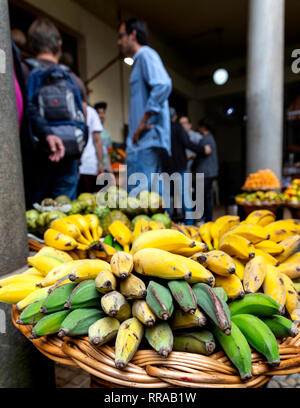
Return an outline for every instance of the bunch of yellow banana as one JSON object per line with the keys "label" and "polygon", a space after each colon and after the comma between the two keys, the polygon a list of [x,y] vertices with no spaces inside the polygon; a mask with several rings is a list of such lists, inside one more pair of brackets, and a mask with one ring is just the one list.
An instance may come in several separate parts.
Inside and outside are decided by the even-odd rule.
{"label": "bunch of yellow banana", "polygon": [[219,246],[220,241],[224,234],[239,223],[240,219],[238,216],[229,215],[225,215],[217,219],[212,225],[210,229],[210,233],[213,241],[213,245],[214,249],[221,249]]}

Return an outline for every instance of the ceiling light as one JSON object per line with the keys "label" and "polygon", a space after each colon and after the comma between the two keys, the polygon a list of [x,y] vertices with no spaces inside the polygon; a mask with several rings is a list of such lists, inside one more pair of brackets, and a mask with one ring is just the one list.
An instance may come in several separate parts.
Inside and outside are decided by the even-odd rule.
{"label": "ceiling light", "polygon": [[131,57],[126,57],[125,59],[124,57],[124,62],[128,65],[130,66],[133,65],[134,61]]}
{"label": "ceiling light", "polygon": [[231,107],[227,109],[226,114],[228,116],[232,115],[234,111],[234,109],[235,108]]}
{"label": "ceiling light", "polygon": [[213,75],[213,81],[218,85],[222,85],[226,83],[228,79],[229,75],[227,70],[222,68],[220,68],[215,71]]}

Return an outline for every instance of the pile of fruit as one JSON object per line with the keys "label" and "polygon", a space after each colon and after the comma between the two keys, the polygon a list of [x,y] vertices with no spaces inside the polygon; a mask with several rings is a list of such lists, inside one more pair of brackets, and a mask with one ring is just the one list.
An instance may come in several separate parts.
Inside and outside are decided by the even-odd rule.
{"label": "pile of fruit", "polygon": [[285,200],[285,195],[281,193],[279,193],[275,191],[256,191],[251,193],[247,192],[242,193],[236,196],[236,203],[239,204],[246,204],[261,205],[266,204],[270,205],[275,204],[281,204],[286,201]]}
{"label": "pile of fruit", "polygon": [[298,204],[300,203],[300,179],[294,179],[291,185],[290,184],[284,192],[284,197],[287,203]]}
{"label": "pile of fruit", "polygon": [[[235,216],[227,215],[199,227],[175,226],[168,228],[158,222],[153,230],[149,226],[150,222],[141,217],[136,223],[133,232],[119,220],[110,224],[108,228],[111,238],[121,245],[121,251],[101,240],[101,227],[81,216],[81,221],[73,216],[53,221],[44,238],[46,245],[34,256],[27,259],[31,269],[23,273],[0,280],[0,301],[15,304],[20,313],[18,324],[32,325],[32,338],[54,334],[60,336],[88,336],[90,343],[96,347],[106,344],[115,345],[115,364],[118,369],[124,369],[131,360],[138,349],[151,347],[166,359],[172,350],[209,355],[222,348],[244,381],[252,377],[251,356],[251,347],[260,353],[271,367],[281,364],[277,339],[298,335],[296,323],[300,318],[300,301],[297,289],[300,276],[300,254],[296,252],[300,242],[300,221],[292,219],[276,221],[273,212],[264,210],[252,212],[243,223]],[[95,254],[95,259],[74,259],[78,251]]]}
{"label": "pile of fruit", "polygon": [[282,188],[280,182],[275,174],[270,169],[266,169],[264,170],[259,170],[258,172],[249,174],[242,188],[242,190],[269,190]]}
{"label": "pile of fruit", "polygon": [[119,148],[114,148],[112,147],[108,149],[110,156],[111,166],[113,171],[119,169],[121,165],[124,165],[126,161],[126,153],[123,149]]}

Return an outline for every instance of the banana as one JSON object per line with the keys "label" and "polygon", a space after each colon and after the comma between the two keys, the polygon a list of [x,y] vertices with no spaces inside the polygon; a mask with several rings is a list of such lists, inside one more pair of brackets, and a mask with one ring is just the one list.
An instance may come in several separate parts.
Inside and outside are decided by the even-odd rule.
{"label": "banana", "polygon": [[101,306],[104,312],[111,317],[113,317],[121,321],[128,319],[131,315],[131,308],[129,304],[125,298],[122,294],[116,291],[111,291],[103,296],[101,299]]}
{"label": "banana", "polygon": [[275,267],[271,265],[267,264],[267,268],[265,278],[263,284],[263,292],[271,297],[284,307],[286,300],[286,292],[284,282],[278,269]]}
{"label": "banana", "polygon": [[112,257],[110,262],[111,268],[112,273],[116,276],[122,279],[127,278],[131,273],[133,269],[133,258],[131,254],[127,253],[124,251],[120,251],[115,254]]}
{"label": "banana", "polygon": [[261,293],[253,293],[251,294],[246,294],[243,298],[230,303],[229,307],[231,316],[238,314],[243,314],[243,313],[255,315],[260,316],[271,316],[275,314],[283,314],[284,309],[279,303],[269,296],[265,294]]}
{"label": "banana", "polygon": [[300,283],[299,282],[293,281],[294,286],[298,293],[299,295],[300,289]]}
{"label": "banana", "polygon": [[40,300],[33,303],[26,307],[20,315],[16,322],[18,324],[22,325],[35,324],[45,316],[44,314],[40,312],[41,307],[43,303],[43,300]]}
{"label": "banana", "polygon": [[25,271],[20,275],[24,276],[28,275],[30,276],[34,276],[42,278],[45,276],[35,268],[32,267]]}
{"label": "banana", "polygon": [[186,230],[187,228],[190,234],[191,239],[197,241],[201,242],[201,238],[199,232],[199,228],[195,226],[185,226]]}
{"label": "banana", "polygon": [[[166,251],[154,248],[146,248],[142,249],[134,254],[133,259],[134,268],[137,273],[148,276],[152,276],[159,277],[165,279],[170,279],[183,278],[187,279],[191,278],[192,274],[188,268],[183,262],[179,256]],[[142,235],[149,233],[147,232]]]}
{"label": "banana", "polygon": [[64,263],[57,267],[52,269],[44,279],[40,282],[39,286],[42,287],[50,286],[56,283],[56,282],[64,277],[68,277],[75,263],[79,262],[81,261],[72,261]]}
{"label": "banana", "polygon": [[197,306],[196,300],[193,292],[192,289],[188,283],[184,281],[179,281],[176,280],[168,282],[168,286],[174,298],[175,299],[182,310],[187,313],[194,314],[196,310]]}
{"label": "banana", "polygon": [[65,235],[71,237],[75,240],[77,241],[81,234],[80,230],[69,220],[67,218],[60,218],[55,220],[51,222],[50,228],[59,232],[60,232]]}
{"label": "banana", "polygon": [[288,263],[284,262],[278,266],[278,270],[282,273],[288,276],[289,278],[294,279],[300,278],[300,263]]}
{"label": "banana", "polygon": [[279,242],[296,234],[300,234],[300,220],[288,219],[284,220],[276,221],[274,222],[269,224],[265,227],[264,228],[266,233],[270,235],[270,239],[275,242]]}
{"label": "banana", "polygon": [[198,305],[210,318],[224,333],[228,335],[230,334],[231,324],[229,308],[224,300],[217,295],[209,286],[203,283],[196,283],[192,288]]}
{"label": "banana", "polygon": [[90,243],[93,242],[93,238],[90,232],[90,228],[89,224],[84,216],[80,214],[76,214],[69,216],[64,219],[70,220],[73,224],[77,226],[77,227],[80,231],[82,236],[83,236],[84,240],[86,243]]}
{"label": "banana", "polygon": [[132,238],[132,242],[133,242],[144,232],[149,230],[149,222],[145,219],[144,218],[140,218],[136,223],[133,231]]}
{"label": "banana", "polygon": [[35,283],[33,283],[29,281],[23,281],[15,283],[9,284],[2,288],[0,288],[0,302],[10,304],[15,304],[19,302],[33,292],[38,289],[38,288]]}
{"label": "banana", "polygon": [[74,309],[86,307],[95,307],[100,306],[100,302],[101,296],[97,290],[95,286],[95,280],[88,280],[80,282],[77,286],[76,282],[71,292],[69,293],[64,305],[65,308]]}
{"label": "banana", "polygon": [[95,286],[98,291],[103,294],[107,293],[111,291],[116,290],[117,285],[117,281],[115,277],[112,272],[107,270],[102,270],[97,276],[95,280]]}
{"label": "banana", "polygon": [[149,229],[152,230],[156,230],[165,229],[165,227],[163,223],[162,222],[154,221],[150,221],[149,224]]}
{"label": "banana", "polygon": [[244,260],[249,260],[255,256],[255,249],[251,242],[245,238],[239,235],[231,234],[226,234],[220,239],[219,249],[225,252],[230,255],[238,258]]}
{"label": "banana", "polygon": [[241,314],[232,316],[232,321],[236,324],[243,334],[248,342],[253,348],[266,357],[268,363],[272,366],[278,366],[280,363],[280,356],[278,346],[276,339],[274,335],[268,326],[261,320],[257,317],[249,314]]}
{"label": "banana", "polygon": [[167,358],[172,350],[173,346],[174,337],[171,329],[167,322],[162,322],[152,327],[147,327],[145,331],[145,336],[147,340],[151,347],[159,353],[162,357]]}
{"label": "banana", "polygon": [[[173,253],[177,253],[177,251],[181,251],[185,248],[194,248],[196,253],[198,248],[203,247],[203,245],[197,246],[202,243],[197,243],[178,231],[173,229],[165,229],[161,230],[146,231],[142,234],[133,242],[131,251],[132,255],[143,249],[148,248],[154,248],[163,250],[168,251]],[[200,248],[198,251],[202,251]]]}
{"label": "banana", "polygon": [[224,276],[228,276],[235,273],[236,267],[233,259],[229,255],[222,251],[218,250],[214,250],[206,253],[197,253],[192,256],[191,255],[191,259],[197,261],[210,270],[218,275]]}
{"label": "banana", "polygon": [[219,342],[225,353],[229,359],[237,369],[242,381],[249,380],[252,378],[251,351],[248,342],[243,334],[234,322],[232,322],[231,333],[229,336],[225,334],[216,326],[212,327],[212,332]]}
{"label": "banana", "polygon": [[241,261],[236,258],[232,258],[235,264],[236,268],[236,269],[235,273],[241,281],[243,280],[245,271],[245,266]]}
{"label": "banana", "polygon": [[59,250],[63,250],[67,251],[77,249],[87,249],[88,247],[87,245],[81,244],[74,239],[53,229],[49,228],[44,234],[44,241],[47,246],[50,246]]}
{"label": "banana", "polygon": [[183,256],[189,257],[199,252],[206,251],[208,250],[208,248],[206,244],[198,241],[193,241],[195,242],[195,246],[192,248],[181,248],[177,250],[176,249],[176,254]]}
{"label": "banana", "polygon": [[275,214],[272,212],[268,210],[258,210],[250,213],[245,220],[245,223],[250,224],[256,224],[264,227],[265,226],[275,221]]}
{"label": "banana", "polygon": [[108,227],[108,229],[111,234],[118,243],[123,246],[125,252],[129,252],[129,246],[131,242],[132,238],[132,234],[128,227],[120,221],[116,220]]}
{"label": "banana", "polygon": [[277,260],[281,263],[288,259],[299,247],[300,243],[300,235],[298,234],[285,239],[279,243],[280,247],[282,247],[283,251],[280,255],[277,256]]}
{"label": "banana", "polygon": [[210,231],[213,224],[213,222],[209,222],[202,224],[199,228],[199,233],[202,240],[207,246],[209,251],[211,251],[213,248],[212,241],[212,237]]}
{"label": "banana", "polygon": [[171,322],[171,328],[174,330],[185,329],[196,327],[201,327],[205,325],[206,323],[206,318],[201,311],[197,308],[194,314],[186,313],[179,309],[174,311]]}
{"label": "banana", "polygon": [[255,257],[260,256],[264,258],[267,263],[273,266],[278,266],[279,264],[278,260],[270,254],[262,250],[255,248]]}
{"label": "banana", "polygon": [[121,280],[120,285],[120,292],[126,297],[127,297],[135,299],[142,299],[146,297],[147,292],[146,287],[144,282],[136,276],[132,274],[131,274],[125,279]]}
{"label": "banana", "polygon": [[215,285],[223,288],[225,292],[229,299],[233,300],[238,298],[242,298],[245,294],[242,283],[238,277],[234,274],[235,275],[225,276],[216,276]]}
{"label": "banana", "polygon": [[213,245],[214,249],[219,249],[219,242],[222,236],[231,228],[235,225],[239,223],[239,216],[226,215],[219,218],[215,221],[211,227],[210,232],[211,235],[213,240]]}
{"label": "banana", "polygon": [[283,264],[288,263],[298,263],[299,265],[300,261],[300,252],[298,252],[292,255],[283,262]]}
{"label": "banana", "polygon": [[293,321],[299,321],[300,319],[300,299],[297,291],[292,281],[287,275],[281,274],[281,277],[283,281],[285,286],[286,296],[286,301],[285,306]]}
{"label": "banana", "polygon": [[78,249],[75,251],[77,255],[79,260],[83,260],[88,258],[88,251],[86,250],[78,250]]}
{"label": "banana", "polygon": [[125,368],[128,363],[133,357],[139,346],[142,339],[144,332],[144,328],[140,321],[134,317],[124,321],[120,326],[117,335],[115,346],[115,364],[116,368],[121,370]]}
{"label": "banana", "polygon": [[206,355],[210,355],[214,352],[216,345],[212,333],[206,330],[202,330],[195,332],[186,332],[176,333],[174,338],[174,342],[173,349],[177,351],[196,353]]}
{"label": "banana", "polygon": [[68,278],[72,281],[79,282],[90,279],[95,279],[101,271],[105,270],[112,271],[109,263],[105,261],[98,259],[94,260],[86,259],[87,260],[73,261],[73,265]]}
{"label": "banana", "polygon": [[148,285],[147,290],[146,301],[149,307],[156,316],[162,320],[166,320],[170,318],[174,310],[173,302],[172,300],[172,296],[169,290],[163,286],[151,280]]}
{"label": "banana", "polygon": [[213,290],[221,299],[222,297],[224,301],[227,302],[228,298],[228,297],[224,289],[222,289],[224,288],[220,286],[218,287],[214,287]]}
{"label": "banana", "polygon": [[256,244],[255,243],[255,248],[263,251],[266,252],[271,255],[274,256],[281,254],[283,252],[283,248],[278,244],[273,241],[269,240],[264,240],[260,242]]}
{"label": "banana", "polygon": [[46,299],[46,298],[48,295],[49,287],[45,287],[45,288],[38,289],[34,291],[27,296],[16,304],[16,308],[20,311],[24,309],[28,306],[35,302]]}
{"label": "banana", "polygon": [[70,295],[77,284],[75,283],[68,283],[61,286],[56,287],[48,296],[44,301],[40,311],[42,313],[50,313],[58,311],[63,310],[65,304],[68,299],[69,295]]}
{"label": "banana", "polygon": [[94,214],[87,214],[89,215],[85,215],[85,219],[86,219],[89,225],[90,232],[93,239],[93,241],[99,241],[103,231],[100,225],[99,226],[99,221],[98,217]]}
{"label": "banana", "polygon": [[65,252],[48,246],[44,246],[39,250],[35,256],[46,255],[51,255],[62,260],[63,261],[67,262],[72,261],[72,258],[70,252]]}
{"label": "banana", "polygon": [[117,319],[109,317],[103,317],[95,322],[89,327],[88,331],[88,335],[90,343],[95,346],[101,346],[105,344],[114,339],[117,335],[120,326],[120,322]]}
{"label": "banana", "polygon": [[142,323],[147,327],[151,327],[155,324],[156,320],[156,315],[152,312],[147,303],[145,300],[135,300],[132,306],[132,313],[133,317],[135,317]]}
{"label": "banana", "polygon": [[36,256],[26,258],[29,265],[35,268],[39,271],[45,276],[54,268],[66,262],[61,259],[55,256],[51,255],[34,255]]}
{"label": "banana", "polygon": [[176,255],[177,258],[178,256],[178,260],[182,261],[184,265],[188,268],[191,273],[191,277],[186,279],[188,283],[197,283],[201,282],[206,283],[211,286],[214,286],[215,282],[215,279],[212,273],[202,265],[195,261],[189,258],[180,255]]}
{"label": "banana", "polygon": [[34,327],[31,334],[30,339],[36,339],[36,338],[56,333],[58,332],[60,328],[62,323],[67,316],[67,315],[71,312],[63,310],[65,311],[60,311],[47,315],[43,318],[37,322],[37,323]]}
{"label": "banana", "polygon": [[256,244],[262,241],[270,239],[270,235],[266,233],[264,228],[258,225],[252,224],[242,224],[242,223],[232,228],[228,233],[240,236],[246,239],[251,242],[251,243]]}
{"label": "banana", "polygon": [[298,328],[297,327],[291,320],[284,317],[280,315],[274,315],[268,318],[261,318],[261,319],[271,330],[275,336],[276,338],[280,338],[295,337],[299,332]]}
{"label": "banana", "polygon": [[267,268],[267,264],[265,260],[262,256],[257,256],[251,260],[246,264],[243,282],[245,293],[253,293],[257,292],[263,283],[266,275]]}
{"label": "banana", "polygon": [[61,324],[58,334],[59,337],[78,335],[87,335],[89,327],[98,320],[104,317],[104,313],[98,309],[86,308],[81,308],[72,311],[68,314]]}
{"label": "banana", "polygon": [[19,286],[17,285],[22,285],[23,281],[25,285],[25,283],[32,284],[33,286],[37,285],[43,280],[43,276],[29,275],[24,275],[22,272],[21,274],[17,274],[9,276],[0,280],[0,288],[3,288],[7,286],[14,285]]}

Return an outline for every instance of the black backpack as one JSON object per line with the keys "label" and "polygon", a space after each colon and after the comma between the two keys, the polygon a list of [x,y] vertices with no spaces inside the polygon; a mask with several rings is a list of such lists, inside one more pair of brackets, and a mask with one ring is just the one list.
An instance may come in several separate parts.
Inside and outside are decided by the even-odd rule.
{"label": "black backpack", "polygon": [[88,140],[88,132],[80,94],[78,87],[70,75],[70,69],[63,65],[56,65],[50,68],[46,67],[36,59],[27,59],[26,64],[32,69],[27,83],[28,97],[29,102],[37,107],[40,116],[46,121],[51,130],[51,133],[57,136],[63,141],[65,148],[65,156],[70,157],[75,159],[80,157]]}

